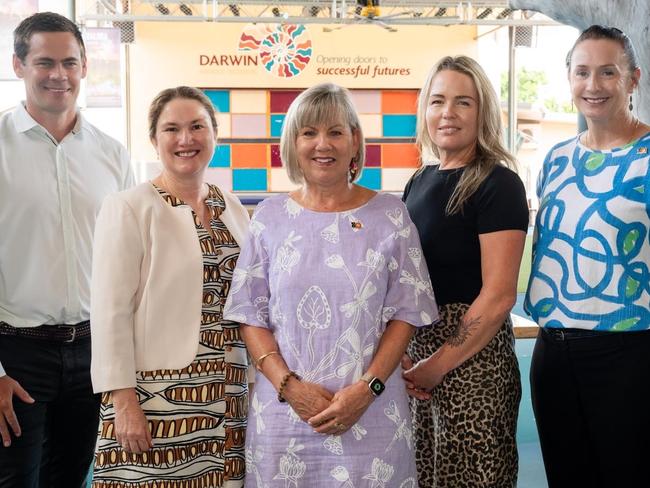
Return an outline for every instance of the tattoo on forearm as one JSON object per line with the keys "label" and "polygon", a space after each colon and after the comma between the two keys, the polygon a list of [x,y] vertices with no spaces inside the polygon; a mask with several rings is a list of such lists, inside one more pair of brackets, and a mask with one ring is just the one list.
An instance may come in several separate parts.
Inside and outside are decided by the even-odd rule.
{"label": "tattoo on forearm", "polygon": [[463,317],[463,318],[454,331],[448,338],[446,342],[452,347],[460,347],[470,336],[472,332],[480,323],[481,318],[480,316],[475,318]]}

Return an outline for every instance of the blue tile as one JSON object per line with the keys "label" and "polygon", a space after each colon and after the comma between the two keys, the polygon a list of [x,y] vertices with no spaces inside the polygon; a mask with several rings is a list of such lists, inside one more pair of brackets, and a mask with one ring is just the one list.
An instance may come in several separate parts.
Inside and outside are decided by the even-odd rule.
{"label": "blue tile", "polygon": [[227,90],[205,90],[204,94],[205,93],[218,111],[223,113],[230,112],[230,97],[229,99],[230,92]]}
{"label": "blue tile", "polygon": [[361,176],[356,183],[360,185],[368,188],[374,190],[381,190],[381,168],[369,168],[365,167],[362,172]]}
{"label": "blue tile", "polygon": [[383,137],[415,137],[416,127],[416,115],[383,115]]}
{"label": "blue tile", "polygon": [[271,114],[270,117],[270,129],[271,137],[280,137],[284,120],[286,116],[285,114]]}
{"label": "blue tile", "polygon": [[267,191],[267,169],[233,169],[233,191]]}
{"label": "blue tile", "polygon": [[230,145],[220,145],[220,144],[216,146],[214,154],[212,159],[209,164],[209,167],[222,167],[229,168],[231,161],[231,149]]}

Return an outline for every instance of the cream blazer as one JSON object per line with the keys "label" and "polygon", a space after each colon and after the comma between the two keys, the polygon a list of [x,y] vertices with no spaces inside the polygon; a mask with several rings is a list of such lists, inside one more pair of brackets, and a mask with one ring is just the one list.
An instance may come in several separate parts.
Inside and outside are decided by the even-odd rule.
{"label": "cream blazer", "polygon": [[[188,206],[173,207],[164,201],[149,181],[125,191],[110,195],[104,201],[97,219],[95,230],[91,290],[91,332],[92,350],[91,375],[94,392],[101,392],[136,386],[136,371],[185,368],[194,360],[198,349],[203,290],[203,259],[191,210]],[[227,206],[220,218],[241,246],[247,237],[249,219],[247,211],[234,195],[222,191]]]}

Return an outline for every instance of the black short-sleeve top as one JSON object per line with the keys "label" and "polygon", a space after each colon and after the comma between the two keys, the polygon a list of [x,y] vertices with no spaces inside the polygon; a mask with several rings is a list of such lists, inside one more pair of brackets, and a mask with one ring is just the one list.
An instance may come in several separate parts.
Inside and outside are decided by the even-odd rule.
{"label": "black short-sleeve top", "polygon": [[445,170],[433,165],[425,167],[414,175],[406,186],[403,197],[411,217],[418,230],[436,298],[437,304],[462,303],[471,304],[479,294],[482,285],[479,235],[504,230],[528,230],[528,208],[524,185],[517,174],[504,166],[496,166],[487,178],[465,204],[462,212],[446,216],[446,206],[465,168]]}

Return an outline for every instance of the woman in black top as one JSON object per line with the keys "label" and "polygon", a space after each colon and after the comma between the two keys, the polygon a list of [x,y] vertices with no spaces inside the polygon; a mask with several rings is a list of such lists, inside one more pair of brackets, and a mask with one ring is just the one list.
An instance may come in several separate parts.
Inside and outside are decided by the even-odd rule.
{"label": "woman in black top", "polygon": [[407,184],[403,198],[419,233],[441,315],[441,323],[417,332],[409,347],[404,373],[413,401],[416,453],[420,487],[515,487],[517,475],[516,423],[521,390],[518,366],[514,350],[514,338],[509,313],[515,302],[517,277],[528,223],[528,212],[524,187],[518,176],[508,166],[515,167],[514,158],[503,148],[500,110],[496,95],[482,68],[471,57],[444,57],[433,67],[421,92],[418,110],[418,143],[424,160],[432,153],[438,164],[422,167]]}

